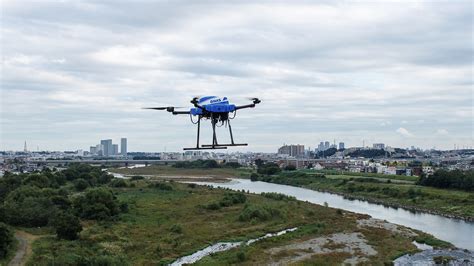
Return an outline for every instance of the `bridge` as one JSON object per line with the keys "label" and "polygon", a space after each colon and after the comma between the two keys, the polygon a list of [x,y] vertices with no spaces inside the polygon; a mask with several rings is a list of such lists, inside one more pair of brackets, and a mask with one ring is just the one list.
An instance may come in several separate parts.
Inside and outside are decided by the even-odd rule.
{"label": "bridge", "polygon": [[138,160],[126,159],[120,159],[102,160],[85,159],[81,160],[26,160],[26,163],[40,165],[67,165],[73,163],[97,164],[104,165],[122,165],[126,166],[135,164],[156,165],[165,165],[174,164],[181,161],[179,160],[150,160],[142,159]]}

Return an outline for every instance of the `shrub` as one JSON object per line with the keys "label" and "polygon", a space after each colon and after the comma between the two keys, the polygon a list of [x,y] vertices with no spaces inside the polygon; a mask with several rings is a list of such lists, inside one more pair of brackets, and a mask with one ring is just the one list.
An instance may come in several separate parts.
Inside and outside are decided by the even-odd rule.
{"label": "shrub", "polygon": [[170,231],[174,233],[181,234],[183,230],[182,229],[181,225],[177,224],[175,224],[171,226]]}
{"label": "shrub", "polygon": [[285,166],[284,170],[289,171],[295,171],[296,170],[296,166],[292,165],[289,165]]}
{"label": "shrub", "polygon": [[218,203],[210,203],[206,205],[205,204],[204,208],[210,210],[219,210],[221,207],[222,206]]}
{"label": "shrub", "polygon": [[9,193],[9,194],[5,200],[4,205],[5,220],[10,224],[14,225],[33,226],[43,226],[48,224],[50,218],[56,209],[50,198],[53,195],[48,195],[48,192],[54,194],[54,190],[48,189],[41,189],[37,187],[29,186],[22,186]]}
{"label": "shrub", "polygon": [[245,194],[241,193],[226,193],[219,203],[221,206],[226,207],[234,205],[234,204],[245,203],[247,198],[246,198]]}
{"label": "shrub", "polygon": [[78,217],[70,213],[66,212],[59,212],[53,220],[52,224],[56,231],[58,239],[74,240],[78,238],[78,233],[82,231],[82,227],[80,221]]}
{"label": "shrub", "polygon": [[86,189],[88,186],[89,188],[89,183],[84,179],[80,178],[73,181],[74,186],[77,191],[82,191]]}
{"label": "shrub", "polygon": [[131,180],[134,181],[138,180],[142,180],[145,178],[143,176],[135,175],[131,177]]}
{"label": "shrub", "polygon": [[259,175],[256,173],[251,173],[250,178],[251,181],[258,181],[258,179]]}
{"label": "shrub", "polygon": [[151,186],[160,190],[164,190],[169,191],[173,190],[173,187],[169,184],[162,182],[158,182],[156,183],[151,185]]}
{"label": "shrub", "polygon": [[267,198],[273,199],[276,200],[281,200],[292,201],[296,200],[296,198],[292,196],[288,196],[284,194],[280,193],[271,192],[267,193],[264,192],[260,194]]}
{"label": "shrub", "polygon": [[247,205],[242,211],[240,214],[238,219],[241,221],[246,221],[255,220],[264,221],[272,219],[272,218],[281,217],[282,215],[281,211],[278,209],[267,206],[261,206]]}
{"label": "shrub", "polygon": [[13,233],[11,229],[5,224],[4,223],[0,223],[0,259],[1,259],[5,258],[13,242]]}
{"label": "shrub", "polygon": [[239,251],[236,255],[238,261],[240,262],[244,262],[246,260],[246,256],[244,252],[243,251]]}
{"label": "shrub", "polygon": [[87,190],[84,195],[80,195],[73,199],[73,207],[75,211],[80,217],[88,219],[97,220],[104,220],[109,219],[115,216],[119,213],[119,204],[116,198],[113,194],[111,190],[106,188],[100,187],[102,188],[91,188]]}
{"label": "shrub", "polygon": [[113,178],[109,184],[109,186],[114,187],[120,188],[121,187],[127,187],[127,182],[123,179],[118,178],[114,178],[114,180]]}

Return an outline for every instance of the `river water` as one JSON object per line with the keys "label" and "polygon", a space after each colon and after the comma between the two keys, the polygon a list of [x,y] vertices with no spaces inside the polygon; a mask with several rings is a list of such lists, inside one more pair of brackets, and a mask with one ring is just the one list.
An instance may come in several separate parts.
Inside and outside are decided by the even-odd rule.
{"label": "river water", "polygon": [[329,207],[342,209],[358,213],[367,214],[375,218],[389,221],[389,222],[413,228],[433,235],[438,238],[449,242],[460,248],[474,250],[474,223],[427,213],[409,211],[401,208],[396,208],[370,203],[366,201],[345,199],[343,196],[296,187],[257,181],[253,182],[247,179],[233,179],[229,183],[221,183],[197,182],[194,183],[209,185],[217,187],[229,188],[233,190],[244,190],[253,193],[274,192],[296,197],[299,200],[306,201],[322,205],[327,202]]}

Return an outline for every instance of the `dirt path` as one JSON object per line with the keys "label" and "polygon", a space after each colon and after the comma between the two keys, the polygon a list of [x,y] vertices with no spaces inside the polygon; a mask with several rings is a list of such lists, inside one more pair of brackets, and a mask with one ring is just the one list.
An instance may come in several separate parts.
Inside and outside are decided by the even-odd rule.
{"label": "dirt path", "polygon": [[31,246],[33,241],[42,236],[39,236],[33,235],[23,231],[16,231],[15,234],[15,238],[19,241],[17,250],[15,255],[8,265],[11,266],[16,266],[25,265],[26,262],[28,258],[32,253],[32,246]]}

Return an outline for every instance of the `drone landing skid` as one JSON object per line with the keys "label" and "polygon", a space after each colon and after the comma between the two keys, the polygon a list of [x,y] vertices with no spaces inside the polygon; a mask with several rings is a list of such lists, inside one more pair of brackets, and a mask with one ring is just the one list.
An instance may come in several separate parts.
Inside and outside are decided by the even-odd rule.
{"label": "drone landing skid", "polygon": [[185,150],[203,150],[220,149],[227,149],[227,147],[220,146],[216,146],[216,144],[213,148],[212,145],[202,145],[202,147],[185,148],[182,149]]}
{"label": "drone landing skid", "polygon": [[207,145],[202,145],[202,147],[213,147],[211,146],[218,147],[225,147],[240,146],[248,146],[248,144],[247,143],[237,144],[231,143],[233,144],[219,144],[213,145],[205,144]]}

